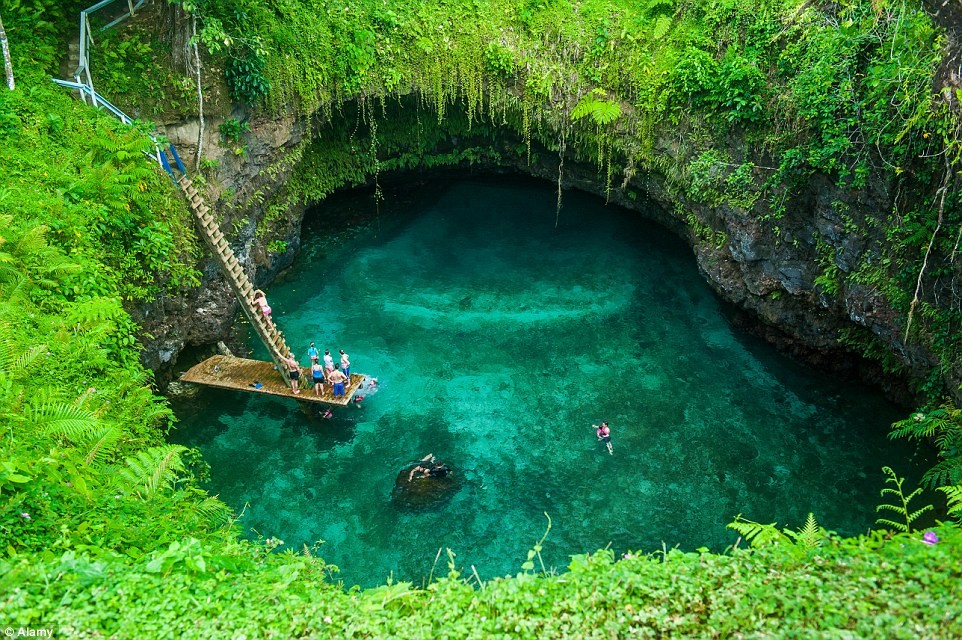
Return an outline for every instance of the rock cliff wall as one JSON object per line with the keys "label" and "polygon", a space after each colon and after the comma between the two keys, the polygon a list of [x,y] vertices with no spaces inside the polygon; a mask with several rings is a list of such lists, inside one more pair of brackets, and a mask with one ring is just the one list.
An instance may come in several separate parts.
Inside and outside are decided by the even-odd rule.
{"label": "rock cliff wall", "polygon": [[[886,241],[884,231],[874,222],[877,212],[892,209],[892,187],[878,176],[869,179],[864,189],[841,190],[828,177],[815,174],[791,202],[776,226],[765,217],[762,204],[747,208],[687,201],[663,177],[654,173],[634,175],[607,193],[596,166],[576,162],[573,158],[566,158],[563,185],[608,197],[612,202],[646,214],[689,240],[702,273],[718,294],[743,312],[735,319],[781,348],[824,368],[862,373],[884,384],[896,399],[912,402],[903,378],[882,375],[881,366],[868,364],[855,354],[873,343],[890,352],[916,382],[925,378],[938,361],[927,348],[902,342],[902,320],[882,294],[870,286],[846,285],[828,295],[815,280],[825,272],[827,255],[840,275],[852,272],[865,252]],[[208,194],[226,227],[235,251],[259,286],[267,283],[292,261],[300,243],[300,224],[305,208],[300,204],[287,209],[281,231],[286,249],[280,256],[267,251],[267,239],[256,234],[269,205],[295,167],[302,146],[311,140],[317,125],[289,117],[271,121],[254,116],[244,153],[236,153],[215,136],[219,122],[208,123],[207,156],[218,160],[219,168],[209,181]],[[230,335],[236,314],[235,304],[212,262],[204,262],[204,286],[177,300],[164,299],[138,310],[135,316],[150,336],[143,358],[163,386],[174,372],[178,354],[188,345],[212,344]],[[485,165],[488,170],[511,170],[556,182],[558,176],[557,153],[535,147],[531,163],[517,154],[504,153],[502,161]],[[519,146],[521,135],[506,129],[497,143],[455,136],[442,141],[445,150],[472,145],[498,145],[506,149]],[[195,123],[167,124],[166,136],[188,151],[198,136]],[[954,371],[946,381],[949,389],[957,389],[962,372]],[[733,155],[743,154],[735,141],[730,147]],[[763,166],[765,158],[743,158]],[[661,152],[670,156],[674,149],[667,144]],[[849,338],[848,346],[838,339],[844,334]],[[852,335],[861,346],[852,347]]]}

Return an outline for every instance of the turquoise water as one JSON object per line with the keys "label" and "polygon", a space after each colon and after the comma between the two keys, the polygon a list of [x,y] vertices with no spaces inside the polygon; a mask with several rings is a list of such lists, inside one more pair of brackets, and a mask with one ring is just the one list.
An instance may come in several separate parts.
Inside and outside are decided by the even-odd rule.
{"label": "turquoise water", "polygon": [[[502,179],[434,182],[415,195],[390,194],[377,213],[369,193],[333,199],[313,212],[305,224],[303,252],[287,277],[267,290],[275,318],[305,360],[308,343],[350,353],[354,372],[378,376],[380,389],[359,406],[337,409],[329,420],[310,415],[288,400],[206,389],[174,406],[181,423],[172,440],[200,448],[213,469],[209,489],[244,514],[241,525],[259,535],[281,538],[292,549],[324,539],[320,554],[341,568],[346,584],[373,585],[390,576],[419,583],[430,573],[440,547],[451,547],[463,567],[474,565],[483,578],[516,572],[546,527],[545,512],[554,523],[544,550],[547,565],[563,568],[570,556],[610,545],[618,552],[676,546],[722,548],[736,539],[724,526],[739,512],[752,519],[800,526],[811,510],[825,526],[850,535],[872,525],[885,463],[914,476],[909,445],[886,439],[887,426],[902,414],[877,393],[806,369],[729,326],[723,306],[699,276],[690,250],[666,231],[593,197],[568,192],[555,229],[555,192],[545,184]],[[396,477],[408,464],[431,451],[456,471],[448,493],[418,508],[392,498]],[[591,425],[606,419],[612,427],[613,456],[597,441]]]}

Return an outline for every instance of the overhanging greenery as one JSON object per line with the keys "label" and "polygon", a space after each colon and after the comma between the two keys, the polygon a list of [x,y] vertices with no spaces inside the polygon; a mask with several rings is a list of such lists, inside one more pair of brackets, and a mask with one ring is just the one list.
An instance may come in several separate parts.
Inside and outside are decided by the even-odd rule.
{"label": "overhanging greenery", "polygon": [[[8,178],[0,191],[0,416],[4,425],[0,463],[0,623],[124,635],[135,633],[207,636],[216,631],[256,635],[459,636],[764,635],[794,634],[929,637],[957,634],[959,532],[946,524],[933,546],[916,533],[850,539],[820,538],[814,547],[783,542],[753,551],[718,555],[675,551],[613,562],[609,552],[574,559],[566,574],[539,578],[529,564],[519,577],[480,584],[451,563],[447,577],[418,590],[404,583],[348,594],[332,584],[332,568],[310,555],[272,554],[268,545],[239,540],[226,508],[197,487],[204,468],[190,453],[162,442],[172,417],[137,361],[136,328],[123,308],[196,284],[197,247],[187,215],[166,177],[145,164],[142,137],[71,100],[46,81],[72,25],[64,7],[52,0],[0,1],[0,9],[13,49],[18,91],[0,93],[0,167]],[[814,6],[783,2],[562,1],[378,2],[213,1],[193,4],[203,23],[213,61],[227,70],[234,96],[268,113],[316,114],[322,124],[347,103],[359,104],[358,132],[324,131],[285,160],[300,168],[268,205],[265,238],[294,203],[320,199],[335,189],[387,169],[498,158],[504,152],[527,160],[532,139],[548,150],[596,164],[601,181],[615,189],[644,173],[661,177],[681,206],[728,206],[762,218],[776,230],[802,185],[816,173],[849,190],[881,179],[903,194],[892,210],[848,216],[854,230],[885,229],[884,238],[854,271],[844,273],[824,240],[822,291],[837,296],[853,283],[877,287],[898,311],[915,313],[911,336],[934,346],[947,369],[959,360],[955,248],[958,229],[958,118],[929,89],[940,51],[937,31],[918,6],[881,0]],[[418,128],[387,123],[388,102],[410,92],[426,122],[423,147],[398,138]],[[517,148],[475,147],[434,151],[456,129],[482,138],[502,127],[523,141]],[[957,435],[957,411],[950,408],[902,427],[910,435],[925,437],[929,428]],[[151,53],[139,46],[119,47],[106,72]],[[722,231],[685,214],[697,237],[714,244]],[[240,144],[247,133],[239,124],[226,129]],[[926,261],[921,298],[914,287]],[[958,512],[960,490],[947,491]]]}

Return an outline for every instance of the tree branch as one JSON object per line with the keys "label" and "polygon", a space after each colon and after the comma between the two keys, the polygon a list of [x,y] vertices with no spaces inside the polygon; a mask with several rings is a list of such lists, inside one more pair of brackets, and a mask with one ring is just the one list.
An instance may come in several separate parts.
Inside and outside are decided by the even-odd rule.
{"label": "tree branch", "polygon": [[15,85],[12,65],[6,33],[2,23],[2,19],[0,19],[0,47],[2,47],[7,84],[8,87],[11,91],[15,89]]}

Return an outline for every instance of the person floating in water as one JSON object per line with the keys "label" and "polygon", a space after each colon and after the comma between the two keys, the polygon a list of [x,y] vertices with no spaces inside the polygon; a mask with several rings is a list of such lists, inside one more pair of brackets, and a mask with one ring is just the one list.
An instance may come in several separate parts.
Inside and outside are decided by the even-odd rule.
{"label": "person floating in water", "polygon": [[609,454],[613,455],[613,451],[611,442],[610,431],[607,421],[603,421],[601,425],[592,425],[592,427],[596,429],[596,433],[598,440],[604,442],[608,450]]}
{"label": "person floating in water", "polygon": [[408,482],[413,481],[416,473],[418,478],[443,478],[453,473],[448,465],[437,462],[433,454],[429,454],[421,459],[417,465],[411,469],[408,478]]}

